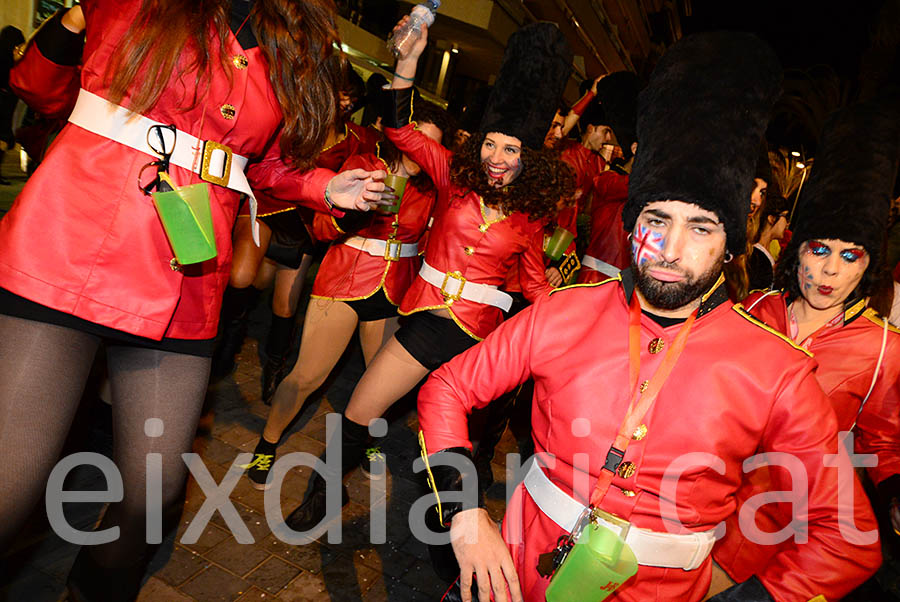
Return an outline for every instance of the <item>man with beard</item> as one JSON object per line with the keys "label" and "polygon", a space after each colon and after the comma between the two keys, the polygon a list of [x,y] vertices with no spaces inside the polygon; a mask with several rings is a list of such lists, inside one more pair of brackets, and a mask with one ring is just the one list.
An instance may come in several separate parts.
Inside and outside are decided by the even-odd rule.
{"label": "man with beard", "polygon": [[[504,324],[482,342],[435,371],[419,393],[420,438],[442,525],[448,527],[459,566],[461,600],[470,600],[474,573],[480,601],[544,601],[558,543],[584,518],[587,507],[598,532],[618,537],[637,559],[637,573],[623,582],[601,580],[604,568],[596,558],[574,565],[583,599],[603,599],[597,592],[615,590],[615,600],[702,600],[708,591],[712,563],[709,555],[718,525],[736,510],[734,495],[742,481],[745,460],[760,452],[774,452],[807,479],[793,482],[780,472],[775,489],[793,494],[809,540],[781,550],[757,576],[718,595],[715,601],[824,600],[823,586],[810,576],[829,573],[849,582],[861,582],[881,564],[878,543],[843,537],[842,529],[872,530],[875,522],[867,502],[838,503],[839,463],[850,464],[838,443],[835,417],[814,377],[811,356],[727,301],[722,265],[745,246],[746,203],[758,145],[780,84],[780,69],[772,50],[751,34],[703,34],[681,40],[661,59],[639,101],[637,131],[640,146],[622,219],[632,238],[632,267],[604,283],[572,287],[555,292]],[[508,503],[501,534],[484,509],[478,508],[469,464],[458,460],[471,454],[465,415],[530,377],[535,381],[532,430],[537,455]],[[840,473],[842,493],[864,501],[860,485],[849,471]]]}

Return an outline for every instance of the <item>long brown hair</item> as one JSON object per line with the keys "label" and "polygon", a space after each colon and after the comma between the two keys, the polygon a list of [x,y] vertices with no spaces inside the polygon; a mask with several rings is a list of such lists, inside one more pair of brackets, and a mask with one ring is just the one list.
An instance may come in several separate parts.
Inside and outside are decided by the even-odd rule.
{"label": "long brown hair", "polygon": [[[327,61],[339,40],[335,20],[335,8],[332,0],[257,0],[249,15],[259,46],[267,61],[269,80],[283,112],[283,123],[280,140],[282,157],[301,169],[309,168],[325,142],[328,130],[335,120],[337,92],[327,72]],[[231,72],[226,63],[225,43],[228,38],[231,2],[227,0],[143,0],[139,13],[120,42],[107,66],[106,79],[110,84],[110,101],[120,103],[128,90],[136,89],[129,103],[129,110],[142,113],[157,103],[173,74],[195,73],[194,96],[185,110],[193,109],[202,99],[214,68],[223,69],[230,80]],[[219,45],[219,65],[211,66],[212,44]],[[189,52],[191,57],[179,71],[176,67],[184,52]]]}

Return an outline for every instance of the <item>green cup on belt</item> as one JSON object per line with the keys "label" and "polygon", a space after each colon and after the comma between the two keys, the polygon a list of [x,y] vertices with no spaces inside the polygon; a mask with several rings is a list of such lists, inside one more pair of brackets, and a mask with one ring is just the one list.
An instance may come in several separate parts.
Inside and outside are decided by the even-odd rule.
{"label": "green cup on belt", "polygon": [[408,178],[406,177],[395,174],[388,174],[384,179],[384,184],[392,189],[397,198],[392,205],[385,205],[380,207],[380,210],[387,213],[397,214],[400,209],[400,205]]}
{"label": "green cup on belt", "polygon": [[217,255],[217,251],[207,182],[152,193],[152,197],[164,229],[171,245],[177,261],[183,265],[198,263],[211,259]]}
{"label": "green cup on belt", "polygon": [[637,572],[638,565],[633,551],[619,536],[607,527],[591,523],[587,525],[568,556],[553,576],[546,592],[546,602],[567,602],[573,600],[584,602],[601,602]]}
{"label": "green cup on belt", "polygon": [[561,227],[557,227],[549,240],[546,248],[545,253],[551,260],[556,261],[562,256],[574,238],[574,234],[566,229]]}

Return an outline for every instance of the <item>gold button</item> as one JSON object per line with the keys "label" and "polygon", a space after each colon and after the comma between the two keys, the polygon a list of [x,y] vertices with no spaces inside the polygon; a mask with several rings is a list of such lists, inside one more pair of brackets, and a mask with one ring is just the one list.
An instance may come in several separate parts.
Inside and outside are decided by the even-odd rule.
{"label": "gold button", "polygon": [[637,441],[641,440],[647,435],[648,429],[644,423],[636,427],[633,433],[632,438]]}
{"label": "gold button", "polygon": [[181,272],[182,271],[182,267],[175,258],[172,258],[169,263],[170,267],[173,271]]}
{"label": "gold button", "polygon": [[479,229],[480,232],[485,233],[489,227],[489,225],[487,224],[481,224],[478,229]]}
{"label": "gold button", "polygon": [[468,255],[472,255],[474,252],[474,248],[470,246],[465,246],[464,249],[465,254]]}
{"label": "gold button", "polygon": [[649,380],[645,380],[640,384],[639,389],[640,393],[641,393],[645,392],[649,385]]}
{"label": "gold button", "polygon": [[625,479],[630,478],[635,472],[636,468],[634,463],[629,461],[625,461],[620,464],[617,469],[616,472],[619,477]]}
{"label": "gold button", "polygon": [[234,118],[236,114],[236,108],[230,104],[226,104],[221,107],[220,111],[222,115],[225,119],[230,120]]}
{"label": "gold button", "polygon": [[621,489],[622,494],[627,497],[633,497],[637,494],[635,492],[631,490]]}
{"label": "gold button", "polygon": [[240,69],[244,69],[248,67],[249,61],[245,56],[241,55],[234,55],[232,60],[235,68]]}
{"label": "gold button", "polygon": [[662,351],[665,345],[665,341],[660,338],[656,338],[651,340],[648,346],[648,349],[651,354],[656,354]]}

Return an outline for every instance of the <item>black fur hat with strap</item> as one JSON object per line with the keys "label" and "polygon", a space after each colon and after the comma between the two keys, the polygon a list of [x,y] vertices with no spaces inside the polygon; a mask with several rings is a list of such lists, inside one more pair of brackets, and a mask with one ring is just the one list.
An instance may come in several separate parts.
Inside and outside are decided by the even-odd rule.
{"label": "black fur hat with strap", "polygon": [[623,210],[624,227],[630,231],[644,206],[655,201],[676,200],[695,204],[716,214],[724,225],[727,236],[727,249],[737,255],[745,250],[747,217],[757,163],[758,151],[774,104],[781,91],[782,69],[772,49],[753,34],[733,32],[711,32],[689,36],[674,44],[659,61],[646,88],[639,95],[637,118],[637,137],[639,145],[629,183],[628,199]]}
{"label": "black fur hat with strap", "polygon": [[571,48],[559,28],[554,23],[540,22],[522,27],[510,37],[499,73],[486,107],[480,129],[482,133],[496,132],[519,138],[525,146],[536,150],[542,148],[544,139],[552,121],[571,70],[573,56]]}

